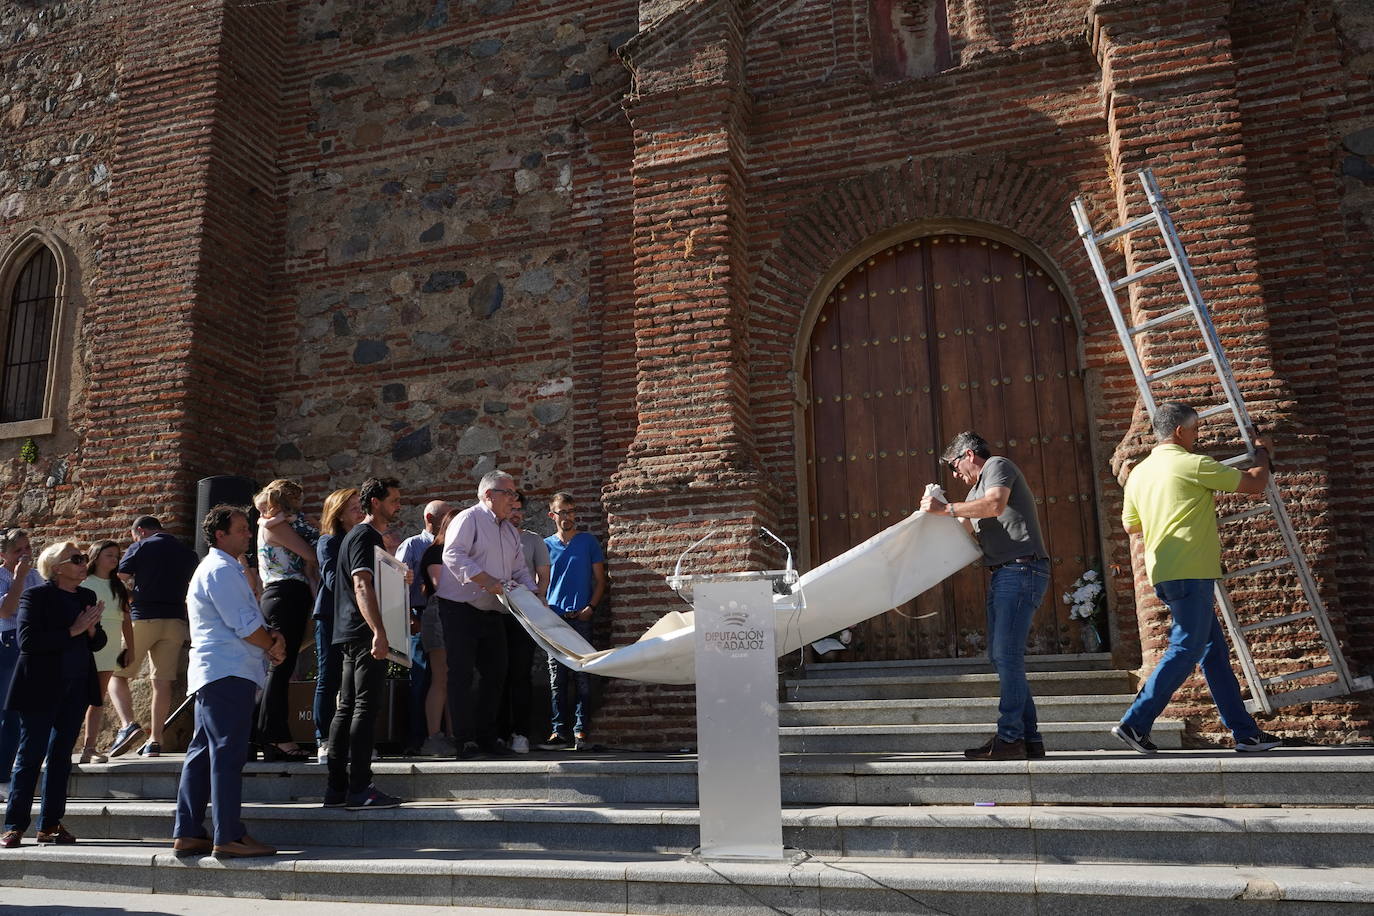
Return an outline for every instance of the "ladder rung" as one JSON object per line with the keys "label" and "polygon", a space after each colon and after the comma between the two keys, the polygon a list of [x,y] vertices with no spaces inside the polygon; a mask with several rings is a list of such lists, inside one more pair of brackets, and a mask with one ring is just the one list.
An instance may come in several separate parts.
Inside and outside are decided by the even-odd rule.
{"label": "ladder rung", "polygon": [[1252,518],[1270,511],[1270,508],[1267,503],[1253,508],[1219,518],[1218,525],[1226,525]]}
{"label": "ladder rung", "polygon": [[1253,460],[1253,457],[1247,452],[1221,461],[1220,463],[1229,467],[1233,467]]}
{"label": "ladder rung", "polygon": [[1335,672],[1337,668],[1333,665],[1326,665],[1320,667],[1292,672],[1263,679],[1263,683],[1267,685],[1285,682]]}
{"label": "ladder rung", "polygon": [[1313,616],[1313,611],[1309,610],[1281,617],[1260,621],[1240,627],[1241,631],[1247,633],[1256,630],[1270,627],[1277,626],[1307,618]]}
{"label": "ladder rung", "polygon": [[1229,403],[1225,403],[1204,409],[1198,412],[1199,418],[1204,419],[1229,411],[1231,409]]}
{"label": "ladder rung", "polygon": [[1151,211],[1103,234],[1094,237],[1094,241],[1099,247],[1121,236],[1155,222],[1155,214]]}
{"label": "ladder rung", "polygon": [[1184,306],[1173,311],[1148,320],[1136,326],[1129,328],[1129,333],[1133,336],[1156,326],[1173,321],[1190,314],[1192,310],[1190,306]]}
{"label": "ladder rung", "polygon": [[[1353,684],[1349,687],[1339,680],[1328,683],[1301,688],[1295,690],[1270,693],[1268,699],[1272,706],[1285,706],[1342,696],[1358,691],[1359,687]],[[1258,711],[1255,700],[1247,701],[1247,709],[1253,712]]]}
{"label": "ladder rung", "polygon": [[1206,354],[1187,361],[1167,368],[1148,376],[1148,380],[1152,382],[1164,378],[1180,373],[1199,365],[1210,362],[1212,358],[1210,354]]}
{"label": "ladder rung", "polygon": [[1132,274],[1126,276],[1113,282],[1112,289],[1117,290],[1161,273],[1176,265],[1172,258],[1168,258]]}
{"label": "ladder rung", "polygon": [[1241,576],[1248,575],[1293,564],[1293,559],[1290,557],[1283,557],[1276,560],[1258,564],[1229,572],[1223,575],[1223,581]]}

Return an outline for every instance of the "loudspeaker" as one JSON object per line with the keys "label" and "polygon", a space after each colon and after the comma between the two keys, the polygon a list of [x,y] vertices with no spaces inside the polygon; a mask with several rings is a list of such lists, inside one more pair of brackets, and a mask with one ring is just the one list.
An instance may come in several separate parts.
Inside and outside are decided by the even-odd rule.
{"label": "loudspeaker", "polygon": [[217,475],[199,480],[197,484],[196,511],[194,522],[196,549],[201,558],[208,552],[208,546],[205,542],[200,527],[202,521],[211,508],[222,503],[245,508],[249,511],[250,524],[255,520],[256,514],[252,506],[252,498],[258,489],[256,482],[246,477],[234,475]]}

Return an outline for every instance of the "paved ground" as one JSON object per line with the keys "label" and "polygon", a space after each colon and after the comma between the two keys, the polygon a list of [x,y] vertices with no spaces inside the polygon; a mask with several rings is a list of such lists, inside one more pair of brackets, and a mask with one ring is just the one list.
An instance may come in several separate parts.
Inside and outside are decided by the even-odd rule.
{"label": "paved ground", "polygon": [[256,916],[401,916],[485,916],[490,913],[505,916],[555,916],[571,911],[495,909],[446,906],[386,905],[367,903],[250,900],[231,898],[28,889],[6,886],[0,894],[0,913],[4,916],[165,916],[242,916],[247,911]]}

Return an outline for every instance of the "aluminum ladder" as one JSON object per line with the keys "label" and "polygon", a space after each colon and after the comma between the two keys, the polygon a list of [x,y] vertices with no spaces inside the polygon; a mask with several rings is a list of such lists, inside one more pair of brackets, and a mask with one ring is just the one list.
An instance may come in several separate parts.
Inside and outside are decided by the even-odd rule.
{"label": "aluminum ladder", "polygon": [[[1094,233],[1082,197],[1073,201],[1071,210],[1148,414],[1153,420],[1160,383],[1183,375],[1214,377],[1226,400],[1222,403],[1197,410],[1201,419],[1230,413],[1247,451],[1221,462],[1231,467],[1253,464],[1255,429],[1205,304],[1185,252],[1151,169],[1137,173],[1150,207],[1149,212],[1100,234]],[[1286,555],[1225,573],[1216,583],[1215,595],[1251,693],[1247,706],[1252,713],[1271,713],[1276,707],[1316,701],[1374,688],[1374,677],[1352,677],[1272,474],[1261,506],[1219,517],[1219,528],[1267,515],[1272,518],[1283,543]],[[1311,619],[1321,638],[1329,663],[1265,677],[1258,669],[1245,637],[1252,632]],[[1291,566],[1297,576],[1306,608],[1298,612],[1263,618],[1241,625],[1224,583],[1237,578]],[[1137,337],[1157,327],[1182,325],[1188,321],[1201,336],[1205,353],[1149,373],[1136,347]],[[1119,291],[1173,270],[1181,286],[1186,304],[1131,326],[1118,298]],[[1159,232],[1168,256],[1161,261],[1116,279],[1111,278],[1102,256],[1102,248],[1122,236],[1142,230]],[[1331,678],[1322,683],[1285,690],[1280,686],[1300,679]]]}

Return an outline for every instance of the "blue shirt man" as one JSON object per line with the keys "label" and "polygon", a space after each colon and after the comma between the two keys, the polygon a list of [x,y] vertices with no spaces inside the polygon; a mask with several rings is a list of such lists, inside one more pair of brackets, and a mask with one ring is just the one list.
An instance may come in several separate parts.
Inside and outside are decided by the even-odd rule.
{"label": "blue shirt man", "polygon": [[[220,505],[209,511],[201,526],[212,548],[194,574],[187,594],[192,640],[187,688],[195,695],[195,728],[180,775],[174,830],[173,852],[180,858],[213,853],[218,858],[276,855],[276,850],[249,837],[241,819],[241,771],[248,758],[255,694],[266,681],[267,662],[281,663],[286,652],[282,634],[266,629],[252,589],[236,558],[247,549],[252,535],[245,514],[234,507]],[[212,803],[213,840],[204,828],[205,808]]]}
{"label": "blue shirt man", "polygon": [[[567,492],[558,492],[551,498],[549,517],[555,521],[556,534],[544,539],[549,551],[551,567],[547,604],[590,643],[594,610],[604,596],[606,587],[605,558],[599,543],[593,535],[578,531],[575,500]],[[569,670],[550,656],[548,660],[551,692],[551,736],[540,748],[547,749],[566,748],[569,744],[564,728],[563,693]],[[574,749],[586,748],[590,690],[590,676],[579,672],[575,674],[576,696],[573,727]]]}

